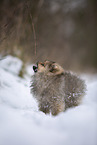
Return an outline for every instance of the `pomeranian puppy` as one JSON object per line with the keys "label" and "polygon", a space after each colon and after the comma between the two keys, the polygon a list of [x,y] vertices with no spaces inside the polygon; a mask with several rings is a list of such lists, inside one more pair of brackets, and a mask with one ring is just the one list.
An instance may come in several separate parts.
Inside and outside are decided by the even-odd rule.
{"label": "pomeranian puppy", "polygon": [[32,77],[31,89],[31,93],[34,94],[34,95],[38,102],[39,106],[39,110],[44,112],[45,113],[51,113],[52,115],[56,115],[63,111],[64,111],[68,108],[72,107],[77,106],[81,103],[82,99],[85,94],[86,87],[85,82],[76,75],[75,75],[72,73],[64,70],[60,65],[55,62],[51,61],[46,61],[42,62],[38,62],[36,66],[33,66],[33,69],[35,73]]}

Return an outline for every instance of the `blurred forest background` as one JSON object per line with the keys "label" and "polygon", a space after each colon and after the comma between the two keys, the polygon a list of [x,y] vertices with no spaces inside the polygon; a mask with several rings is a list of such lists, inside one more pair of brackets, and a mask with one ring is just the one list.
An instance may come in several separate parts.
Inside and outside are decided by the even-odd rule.
{"label": "blurred forest background", "polygon": [[[97,72],[97,0],[15,0],[0,0],[0,55],[4,56],[10,54],[18,57],[26,63],[34,63],[37,61],[42,61],[46,59],[55,61],[61,64],[66,70],[70,69],[74,71],[82,72]],[[34,53],[36,48],[36,54]]]}

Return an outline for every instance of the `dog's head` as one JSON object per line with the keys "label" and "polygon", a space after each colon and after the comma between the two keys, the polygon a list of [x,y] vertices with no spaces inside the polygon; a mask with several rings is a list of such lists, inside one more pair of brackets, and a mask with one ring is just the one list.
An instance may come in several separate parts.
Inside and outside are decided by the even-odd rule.
{"label": "dog's head", "polygon": [[40,73],[44,72],[45,73],[49,75],[53,75],[62,74],[64,71],[64,69],[58,64],[52,61],[49,61],[47,60],[43,62],[39,62],[35,65],[37,66],[33,66],[33,69],[36,74],[37,72]]}

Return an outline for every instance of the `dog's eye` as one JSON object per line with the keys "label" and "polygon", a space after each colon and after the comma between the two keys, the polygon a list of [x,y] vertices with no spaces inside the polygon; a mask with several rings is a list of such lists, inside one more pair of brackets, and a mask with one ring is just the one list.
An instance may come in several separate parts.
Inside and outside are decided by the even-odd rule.
{"label": "dog's eye", "polygon": [[55,65],[52,65],[52,68],[55,69]]}
{"label": "dog's eye", "polygon": [[54,69],[57,69],[58,68],[57,65],[52,65],[53,70]]}
{"label": "dog's eye", "polygon": [[41,63],[42,66],[45,66],[43,65],[45,64]]}

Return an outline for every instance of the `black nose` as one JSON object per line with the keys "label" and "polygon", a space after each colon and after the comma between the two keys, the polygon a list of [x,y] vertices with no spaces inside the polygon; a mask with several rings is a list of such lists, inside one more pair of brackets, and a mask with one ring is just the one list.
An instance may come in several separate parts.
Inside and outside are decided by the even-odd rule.
{"label": "black nose", "polygon": [[33,69],[36,74],[38,67],[37,66],[33,66]]}

